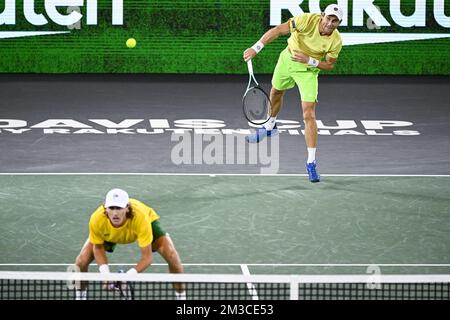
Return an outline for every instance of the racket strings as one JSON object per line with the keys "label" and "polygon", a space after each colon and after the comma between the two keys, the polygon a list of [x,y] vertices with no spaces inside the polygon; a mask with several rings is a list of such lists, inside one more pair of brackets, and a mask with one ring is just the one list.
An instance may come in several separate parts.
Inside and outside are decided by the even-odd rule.
{"label": "racket strings", "polygon": [[[260,87],[253,73],[252,59],[247,62],[249,74],[249,80],[246,91],[243,98],[243,108],[244,114],[248,121],[254,124],[259,125],[263,124],[269,120],[271,113],[271,104],[270,99],[266,92]],[[252,80],[257,85],[252,87]]]}
{"label": "racket strings", "polygon": [[270,101],[266,94],[259,88],[255,87],[249,89],[244,97],[244,102],[243,100],[244,107],[244,111],[245,115],[250,122],[257,123],[264,123],[269,119],[270,115]]}

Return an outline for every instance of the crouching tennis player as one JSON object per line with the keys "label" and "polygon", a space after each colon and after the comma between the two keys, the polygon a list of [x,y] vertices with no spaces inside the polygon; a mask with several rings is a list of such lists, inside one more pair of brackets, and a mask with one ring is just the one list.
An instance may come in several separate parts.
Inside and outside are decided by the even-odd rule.
{"label": "crouching tennis player", "polygon": [[[159,221],[159,216],[154,210],[138,200],[130,198],[125,190],[113,189],[107,193],[104,204],[98,207],[90,217],[89,228],[89,236],[75,262],[81,272],[87,272],[91,262],[95,259],[101,273],[109,273],[108,260],[105,252],[113,252],[116,244],[127,244],[137,241],[141,251],[140,261],[132,268],[126,273],[137,273],[142,272],[152,264],[152,252],[158,252],[168,264],[170,273],[183,273],[183,267],[179,256],[170,237],[162,228]],[[175,297],[179,300],[186,300],[184,285],[180,283],[175,283]],[[83,300],[87,298],[87,284],[82,282],[80,289],[76,293],[76,299]]]}

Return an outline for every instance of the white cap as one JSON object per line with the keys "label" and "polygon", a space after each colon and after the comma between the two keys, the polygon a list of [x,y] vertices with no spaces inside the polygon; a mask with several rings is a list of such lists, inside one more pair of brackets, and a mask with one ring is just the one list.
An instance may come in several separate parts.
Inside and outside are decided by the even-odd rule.
{"label": "white cap", "polygon": [[331,4],[327,6],[324,12],[326,16],[332,15],[336,16],[341,21],[343,17],[343,10],[336,4]]}
{"label": "white cap", "polygon": [[104,208],[113,207],[118,207],[123,208],[127,207],[129,201],[129,197],[126,191],[125,191],[121,189],[112,189],[107,193],[104,205],[106,207]]}

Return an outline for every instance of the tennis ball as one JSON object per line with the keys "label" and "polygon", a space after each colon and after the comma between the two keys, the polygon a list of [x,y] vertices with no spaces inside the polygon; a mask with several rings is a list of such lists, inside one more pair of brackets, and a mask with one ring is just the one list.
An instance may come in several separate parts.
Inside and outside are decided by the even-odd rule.
{"label": "tennis ball", "polygon": [[126,42],[126,46],[129,48],[134,48],[136,45],[136,40],[133,38],[129,38]]}

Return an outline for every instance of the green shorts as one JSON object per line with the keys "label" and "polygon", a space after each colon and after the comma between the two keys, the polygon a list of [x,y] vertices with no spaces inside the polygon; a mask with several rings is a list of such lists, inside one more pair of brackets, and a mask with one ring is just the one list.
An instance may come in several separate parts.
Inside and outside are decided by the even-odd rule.
{"label": "green shorts", "polygon": [[284,91],[292,88],[297,84],[301,97],[301,101],[306,102],[317,102],[318,90],[318,75],[321,69],[307,66],[298,62],[291,60],[291,55],[287,47],[281,53],[273,74],[272,81],[272,86],[279,91]]}
{"label": "green shorts", "polygon": [[[165,235],[167,234],[161,226],[159,220],[156,220],[151,223],[152,227],[153,239],[152,244],[160,237]],[[116,243],[109,242],[105,241],[104,244],[105,251],[110,252],[114,252],[115,246],[116,248]]]}

